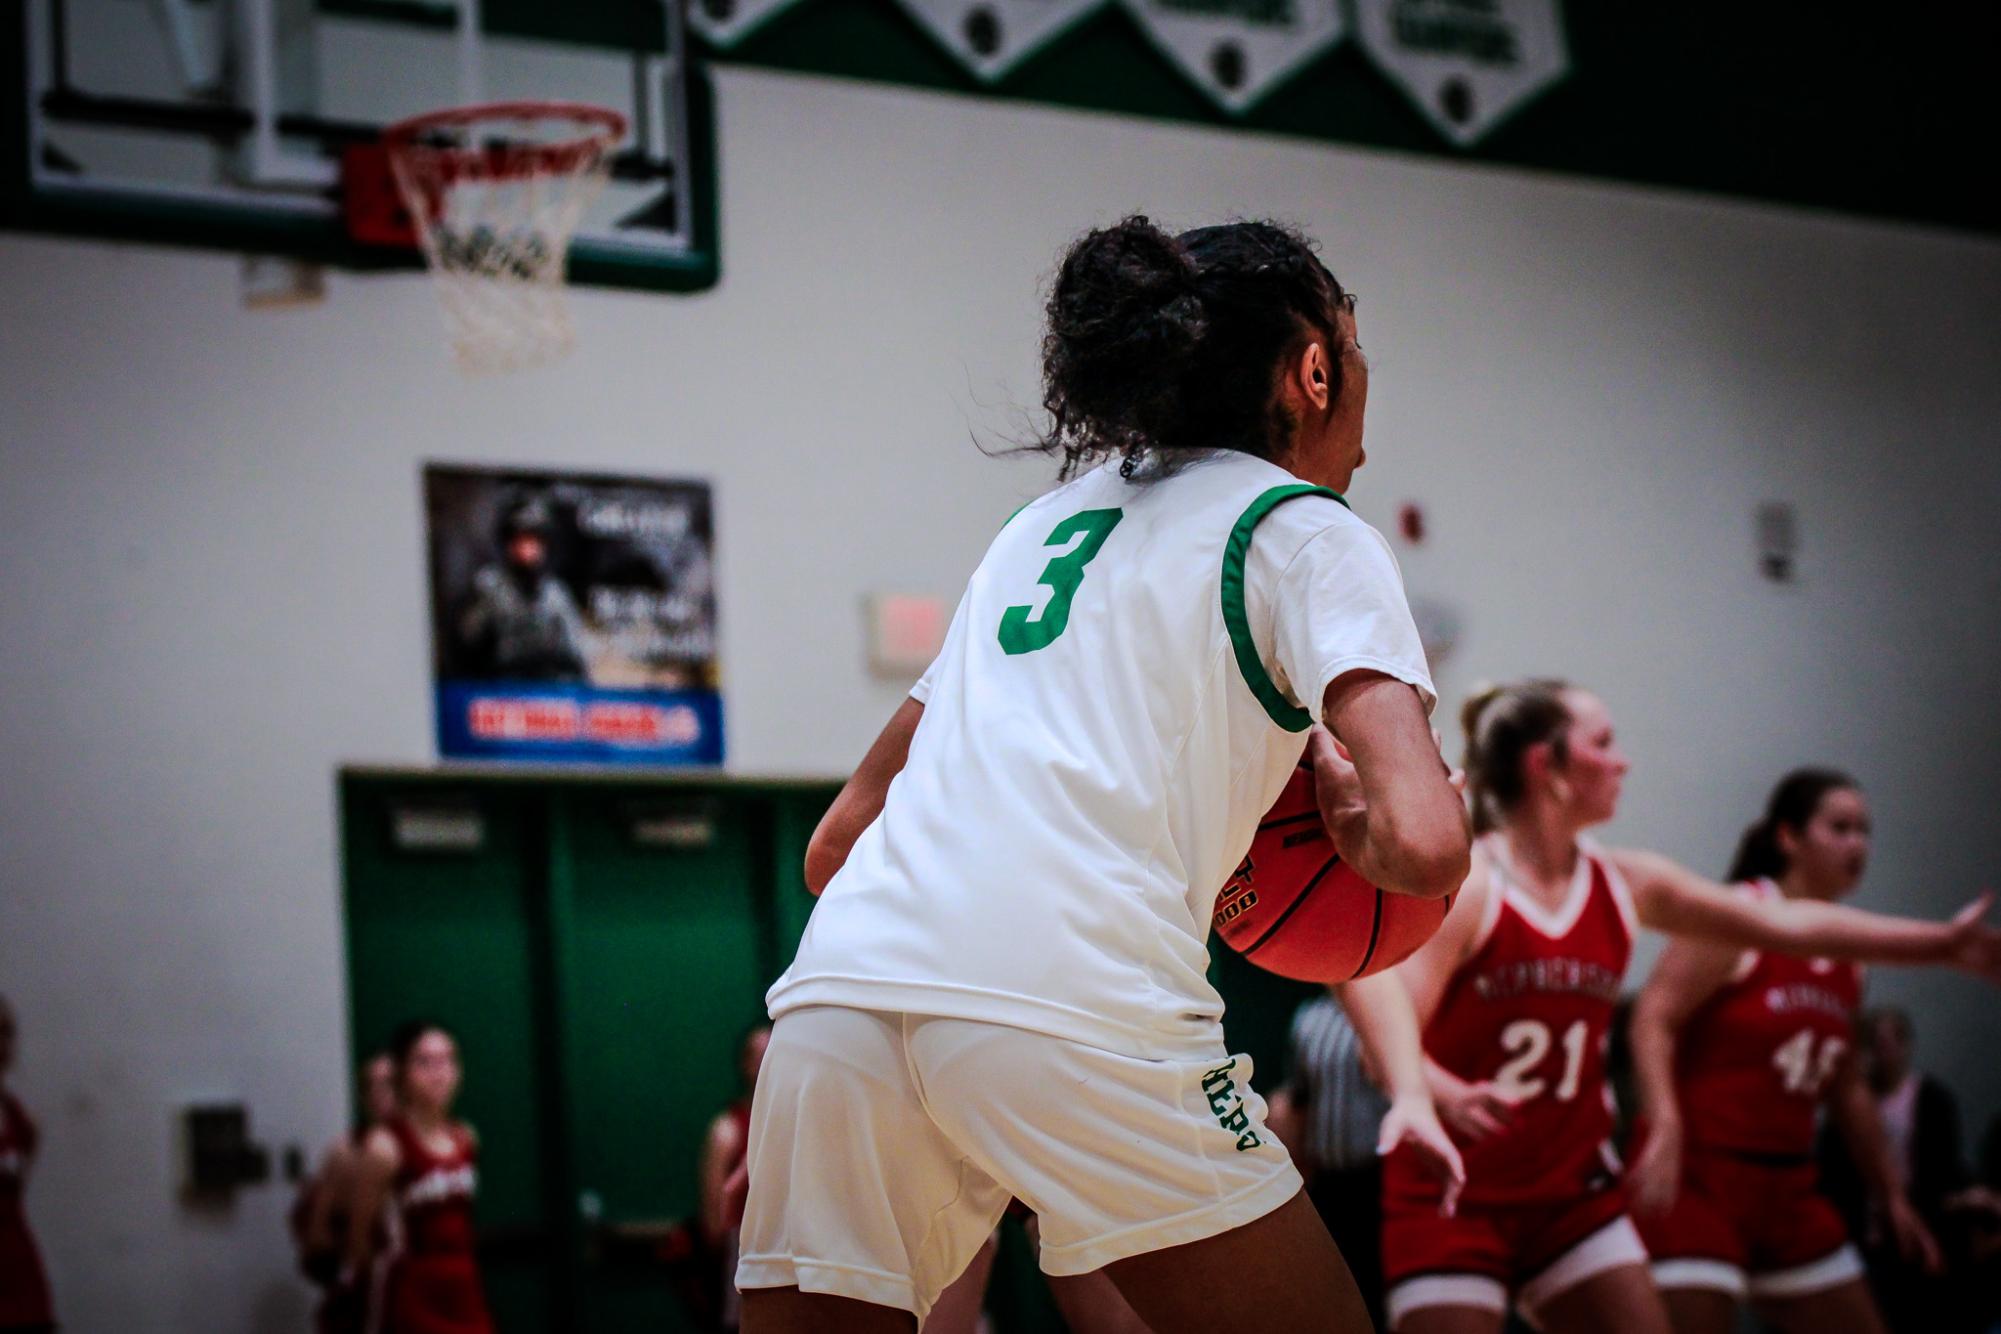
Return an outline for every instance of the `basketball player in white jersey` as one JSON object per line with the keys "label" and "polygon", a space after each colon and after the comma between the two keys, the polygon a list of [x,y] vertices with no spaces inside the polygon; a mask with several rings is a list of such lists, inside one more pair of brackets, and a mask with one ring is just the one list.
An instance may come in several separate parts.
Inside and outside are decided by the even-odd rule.
{"label": "basketball player in white jersey", "polygon": [[[972,577],[939,658],[878,739],[811,841],[806,879],[822,895],[792,965],[767,996],[775,1027],[753,1108],[739,1282],[745,1333],[912,1330],[1018,1196],[1041,1220],[1041,1267],[1055,1276],[1105,1269],[1155,1334],[1367,1330],[1367,1313],[1249,1083],[1250,1060],[1226,1050],[1206,949],[1214,900],[1321,720],[1342,744],[1312,747],[1325,815],[1342,856],[1385,890],[1434,897],[1455,891],[1468,870],[1468,822],[1427,725],[1435,695],[1389,547],[1339,496],[1360,464],[1367,377],[1350,298],[1298,234],[1263,222],[1204,228],[1174,238],[1136,217],[1078,241],[1054,281],[1043,348],[1049,451],[1070,480],[1012,516]],[[1388,1072],[1397,1093],[1384,1135],[1449,1151],[1416,1067]]]}

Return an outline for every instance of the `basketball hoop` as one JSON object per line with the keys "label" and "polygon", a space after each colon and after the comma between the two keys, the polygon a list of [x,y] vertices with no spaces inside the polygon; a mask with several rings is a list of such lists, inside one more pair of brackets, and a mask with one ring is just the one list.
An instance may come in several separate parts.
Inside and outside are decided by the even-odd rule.
{"label": "basketball hoop", "polygon": [[511,369],[551,360],[571,348],[575,335],[563,289],[567,250],[585,211],[608,180],[612,149],[625,136],[626,119],[613,109],[560,102],[507,102],[456,108],[420,115],[390,126],[383,134],[384,150],[438,289],[454,357],[461,368],[473,374]]}

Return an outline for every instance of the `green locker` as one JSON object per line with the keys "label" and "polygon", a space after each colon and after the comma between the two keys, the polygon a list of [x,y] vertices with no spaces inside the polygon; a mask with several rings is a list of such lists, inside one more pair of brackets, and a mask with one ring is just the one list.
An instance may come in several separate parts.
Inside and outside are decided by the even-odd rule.
{"label": "green locker", "polygon": [[564,1113],[571,1130],[578,1208],[590,1264],[578,1294],[581,1328],[595,1332],[678,1330],[682,1310],[657,1267],[597,1260],[618,1248],[591,1244],[594,1229],[631,1232],[697,1213],[697,1158],[710,1118],[740,1094],[736,1057],[743,1031],[762,1018],[763,978],[771,948],[770,802],[760,796],[723,791],[641,797],[588,788],[553,797],[551,898],[559,963]]}

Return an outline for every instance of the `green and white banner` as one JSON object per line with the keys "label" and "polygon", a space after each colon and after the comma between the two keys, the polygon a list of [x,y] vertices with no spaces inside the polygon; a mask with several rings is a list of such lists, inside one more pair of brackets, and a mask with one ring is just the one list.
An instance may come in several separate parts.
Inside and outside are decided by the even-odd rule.
{"label": "green and white banner", "polygon": [[1462,148],[1472,145],[1536,95],[1562,78],[1569,67],[1559,0],[1354,0],[1358,38],[1371,59],[1411,100],[1440,133]]}
{"label": "green and white banner", "polygon": [[1202,91],[1231,114],[1243,113],[1297,69],[1341,40],[1347,28],[1340,0],[1122,0],[1151,40]]}
{"label": "green and white banner", "polygon": [[994,82],[1108,0],[897,0],[900,5],[973,74],[985,82]]}
{"label": "green and white banner", "polygon": [[706,40],[720,48],[732,46],[770,18],[795,4],[799,0],[688,0],[685,11],[687,24]]}

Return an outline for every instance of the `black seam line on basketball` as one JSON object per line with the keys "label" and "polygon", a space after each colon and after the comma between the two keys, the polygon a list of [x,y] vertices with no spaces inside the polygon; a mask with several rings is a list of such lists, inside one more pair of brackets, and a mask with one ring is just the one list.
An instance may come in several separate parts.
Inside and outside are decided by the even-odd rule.
{"label": "black seam line on basketball", "polygon": [[1306,900],[1325,876],[1341,862],[1339,856],[1332,856],[1264,933],[1241,953],[1247,958],[1268,942],[1290,917]]}
{"label": "black seam line on basketball", "polygon": [[1351,975],[1351,979],[1358,977],[1366,970],[1378,945],[1383,908],[1383,890],[1377,887],[1369,945],[1362,960],[1355,971]]}
{"label": "black seam line on basketball", "polygon": [[1320,818],[1320,813],[1316,810],[1293,816],[1265,820],[1258,827],[1259,831],[1269,830]]}

